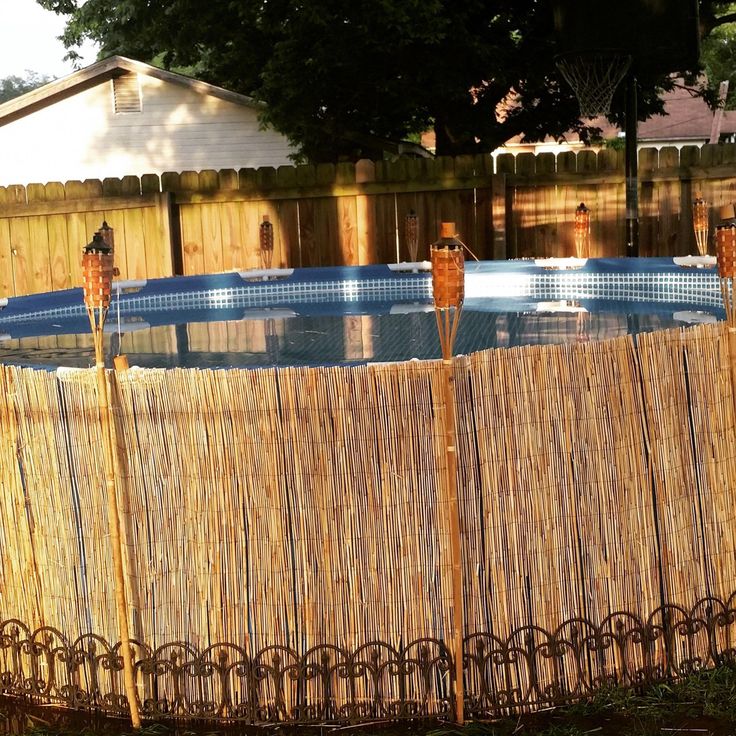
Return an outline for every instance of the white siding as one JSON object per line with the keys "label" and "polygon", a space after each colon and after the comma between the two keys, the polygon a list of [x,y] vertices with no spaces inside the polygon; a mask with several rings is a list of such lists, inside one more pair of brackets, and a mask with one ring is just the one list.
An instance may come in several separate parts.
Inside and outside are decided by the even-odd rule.
{"label": "white siding", "polygon": [[0,127],[0,185],[37,183],[123,176],[176,171],[289,165],[292,150],[285,137],[271,129],[261,130],[256,110],[209,95],[202,95],[187,88],[140,74],[143,112],[115,114],[113,108],[112,81],[107,81]]}

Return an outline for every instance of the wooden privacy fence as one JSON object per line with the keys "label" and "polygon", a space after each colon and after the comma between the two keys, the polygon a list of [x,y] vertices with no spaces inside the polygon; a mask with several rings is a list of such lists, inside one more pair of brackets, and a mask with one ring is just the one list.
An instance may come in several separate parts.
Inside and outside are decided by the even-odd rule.
{"label": "wooden privacy fence", "polygon": [[168,276],[173,273],[172,248],[170,228],[170,194],[159,192],[157,176],[155,190],[149,189],[149,178],[126,177],[122,180],[72,182],[20,187],[0,187],[0,297],[65,289],[81,286],[81,250],[104,220],[114,224],[116,232],[116,264],[123,279],[136,279]]}
{"label": "wooden privacy fence", "polygon": [[[505,175],[507,208],[506,257],[550,257],[575,255],[573,231],[575,207],[582,201],[591,211],[591,230],[588,257],[610,257],[625,256],[625,192],[623,151],[605,150],[597,152],[589,150],[578,153],[501,155],[496,162],[496,174]],[[692,203],[699,193],[710,206],[710,254],[716,252],[712,241],[715,225],[720,221],[719,208],[736,200],[736,144],[652,148],[639,150],[639,211],[641,256],[678,256],[698,253],[693,232]]]}
{"label": "wooden privacy fence", "polygon": [[[265,214],[275,226],[274,267],[357,265],[409,260],[404,218],[412,211],[418,214],[420,258],[426,258],[428,245],[437,238],[439,221],[454,221],[461,236],[480,259],[575,255],[573,228],[575,207],[582,201],[591,209],[591,236],[587,256],[625,256],[623,152],[590,150],[578,153],[484,156],[312,165],[290,167],[171,173],[124,178],[0,188],[0,297],[79,286],[79,251],[105,218],[115,230],[122,279],[205,273],[261,267],[257,230]],[[699,192],[711,206],[711,234],[718,219],[718,207],[736,200],[736,144],[642,150],[639,155],[641,256],[671,256],[697,253],[692,226],[691,202]]]}
{"label": "wooden privacy fence", "polygon": [[[452,584],[445,491],[443,381],[440,361],[341,368],[297,368],[254,371],[136,370],[110,375],[132,636],[137,640],[138,686],[144,712],[263,721],[353,720],[446,712],[452,680]],[[730,656],[735,618],[729,596],[736,587],[734,400],[725,325],[716,324],[590,343],[492,350],[454,359],[468,712],[480,715],[580,696],[608,678],[627,683],[657,680]],[[109,659],[118,633],[109,559],[100,433],[92,371],[45,372],[0,367],[0,545],[1,619],[20,619],[1,626],[0,649],[4,687],[10,691],[115,710],[121,708],[119,668]]]}

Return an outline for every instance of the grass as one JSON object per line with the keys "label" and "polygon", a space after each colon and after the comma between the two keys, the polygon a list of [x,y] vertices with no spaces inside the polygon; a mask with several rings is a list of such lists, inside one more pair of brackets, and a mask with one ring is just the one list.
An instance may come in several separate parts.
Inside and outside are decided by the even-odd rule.
{"label": "grass", "polygon": [[531,714],[514,719],[503,719],[492,722],[472,722],[462,727],[448,726],[434,729],[426,736],[585,736],[668,736],[736,736],[736,668],[723,666],[715,669],[694,674],[676,683],[653,685],[640,692],[622,688],[603,689],[586,701],[554,709],[545,713]]}

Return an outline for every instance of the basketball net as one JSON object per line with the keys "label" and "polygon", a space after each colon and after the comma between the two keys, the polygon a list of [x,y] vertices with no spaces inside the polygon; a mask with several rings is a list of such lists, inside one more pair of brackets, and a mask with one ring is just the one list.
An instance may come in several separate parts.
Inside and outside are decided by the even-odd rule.
{"label": "basketball net", "polygon": [[579,101],[581,117],[590,118],[609,114],[613,94],[631,65],[631,57],[626,54],[614,51],[564,53],[556,57],[555,62],[560,72],[573,89]]}

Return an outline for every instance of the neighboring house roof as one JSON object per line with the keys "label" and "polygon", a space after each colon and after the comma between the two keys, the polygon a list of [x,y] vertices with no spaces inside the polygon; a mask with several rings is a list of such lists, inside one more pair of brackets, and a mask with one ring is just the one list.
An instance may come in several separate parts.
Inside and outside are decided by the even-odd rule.
{"label": "neighboring house roof", "polygon": [[[707,142],[710,137],[714,119],[714,112],[701,97],[695,96],[686,89],[678,87],[663,96],[665,115],[656,115],[638,124],[638,138],[640,142],[657,142],[680,141]],[[736,111],[722,111],[720,134],[725,135],[736,133]],[[619,129],[604,118],[596,118],[591,124],[602,129],[604,139],[618,136]]]}
{"label": "neighboring house roof", "polygon": [[[703,144],[709,141],[713,127],[715,113],[700,96],[695,96],[686,89],[678,87],[663,95],[665,115],[657,115],[639,123],[637,135],[639,147],[671,145]],[[521,142],[521,136],[516,136],[505,143],[503,147],[496,149],[498,153],[525,151],[564,150],[578,150],[583,146],[576,132],[568,132],[559,141],[551,137],[539,142]],[[589,125],[602,129],[602,139],[611,139],[622,135],[622,131],[602,116],[589,121]],[[721,111],[720,136],[736,135],[736,111]]]}
{"label": "neighboring house roof", "polygon": [[199,94],[213,96],[237,104],[258,109],[262,105],[246,95],[239,94],[208,83],[121,56],[117,55],[103,60],[40,87],[0,105],[0,126],[108,80],[129,73],[141,74],[185,87]]}

